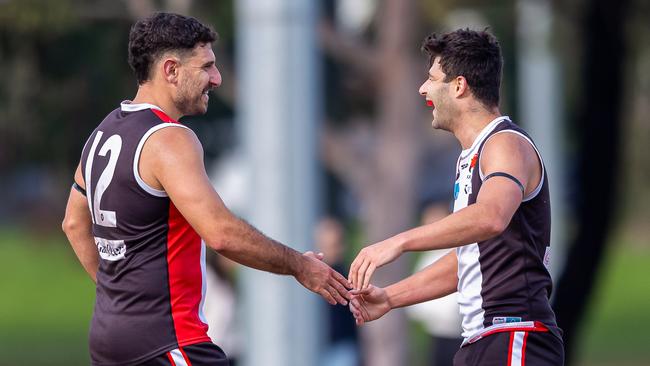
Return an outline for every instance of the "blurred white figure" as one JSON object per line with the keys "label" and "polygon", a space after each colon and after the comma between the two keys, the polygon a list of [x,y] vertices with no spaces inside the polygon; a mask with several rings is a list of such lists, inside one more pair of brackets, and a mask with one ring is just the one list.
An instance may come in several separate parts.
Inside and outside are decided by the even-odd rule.
{"label": "blurred white figure", "polygon": [[[348,308],[343,306],[325,304],[328,333],[326,337],[326,345],[323,353],[320,358],[319,366],[360,366],[360,357],[358,336],[354,318]],[[349,264],[345,263],[344,253],[346,249],[344,237],[344,227],[337,218],[327,217],[319,220],[315,232],[315,242],[317,250],[325,255],[323,260],[339,273],[347,274],[349,270]]]}
{"label": "blurred white figure", "polygon": [[[447,366],[452,364],[454,355],[462,343],[461,330],[461,319],[457,297],[457,292],[444,297],[410,306],[405,309],[408,316],[414,320],[421,322],[430,336],[430,345],[431,351],[428,366]],[[421,224],[428,224],[440,220],[449,214],[448,204],[442,203],[427,204],[422,213]],[[414,268],[414,273],[433,263],[453,249],[444,249],[424,252],[420,256]]]}
{"label": "blurred white figure", "polygon": [[224,351],[228,355],[231,366],[235,366],[241,354],[241,334],[239,330],[237,308],[238,300],[233,275],[237,265],[236,263],[220,255],[215,255],[207,258],[206,262],[210,262],[206,266],[206,293],[203,311],[209,326],[208,335],[213,342],[221,346]]}

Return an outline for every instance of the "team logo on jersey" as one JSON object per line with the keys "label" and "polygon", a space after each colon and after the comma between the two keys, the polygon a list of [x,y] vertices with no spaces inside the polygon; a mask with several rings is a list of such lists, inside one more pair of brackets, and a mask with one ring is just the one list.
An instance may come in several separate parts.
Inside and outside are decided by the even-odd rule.
{"label": "team logo on jersey", "polygon": [[123,240],[112,240],[101,238],[95,237],[95,242],[97,246],[100,257],[105,260],[111,261],[115,261],[123,259],[126,251],[126,246]]}
{"label": "team logo on jersey", "polygon": [[476,153],[472,158],[470,164],[470,172],[474,169],[477,163],[478,159],[478,153]]}
{"label": "team logo on jersey", "polygon": [[460,186],[458,182],[456,182],[454,186],[454,199],[457,199],[459,194],[460,188]]}
{"label": "team logo on jersey", "polygon": [[468,164],[469,163],[465,163],[461,165],[461,169],[463,169],[467,168]]}

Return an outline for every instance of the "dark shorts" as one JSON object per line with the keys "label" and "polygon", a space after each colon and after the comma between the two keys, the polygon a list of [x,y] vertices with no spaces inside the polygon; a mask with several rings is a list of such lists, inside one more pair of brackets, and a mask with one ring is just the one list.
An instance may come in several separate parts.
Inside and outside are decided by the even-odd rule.
{"label": "dark shorts", "polygon": [[459,349],[454,358],[453,366],[473,366],[477,365],[488,366],[562,366],[564,362],[564,351],[562,341],[556,336],[549,332],[508,331],[496,333],[464,346]]}
{"label": "dark shorts", "polygon": [[221,348],[212,343],[201,343],[178,348],[165,353],[143,363],[139,366],[229,366],[229,362],[225,354]]}

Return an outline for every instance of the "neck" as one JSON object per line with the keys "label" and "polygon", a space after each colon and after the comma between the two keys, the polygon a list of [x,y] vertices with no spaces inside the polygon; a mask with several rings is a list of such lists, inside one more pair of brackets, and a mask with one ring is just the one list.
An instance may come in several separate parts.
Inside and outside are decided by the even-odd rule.
{"label": "neck", "polygon": [[496,107],[490,110],[482,108],[466,110],[457,117],[455,127],[452,132],[460,143],[463,149],[469,148],[483,129],[493,120],[501,116],[500,110]]}
{"label": "neck", "polygon": [[160,108],[171,118],[178,121],[183,115],[176,107],[170,95],[160,88],[156,88],[153,84],[152,80],[143,84],[139,85],[138,90],[135,97],[132,101],[133,104],[146,103],[155,105]]}

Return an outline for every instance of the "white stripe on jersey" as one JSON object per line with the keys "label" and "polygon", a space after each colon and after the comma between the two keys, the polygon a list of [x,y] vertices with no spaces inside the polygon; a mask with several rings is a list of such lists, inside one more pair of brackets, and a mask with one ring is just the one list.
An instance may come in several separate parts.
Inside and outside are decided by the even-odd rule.
{"label": "white stripe on jersey", "polygon": [[508,361],[508,366],[522,366],[522,362],[524,357],[523,354],[525,347],[525,338],[526,332],[513,332],[515,333],[511,336],[514,337],[512,344],[512,348],[509,353],[510,353],[511,357]]}
{"label": "white stripe on jersey", "polygon": [[[483,329],[484,318],[483,299],[481,295],[483,278],[479,261],[479,250],[477,242],[457,248],[458,266],[458,299],[462,321],[463,332],[461,337],[467,338]],[[472,160],[478,148],[490,133],[503,121],[509,121],[508,116],[502,116],[495,119],[485,126],[476,138],[471,147],[462,151],[456,167],[457,178],[454,189],[454,213],[468,206],[469,197],[472,193],[472,172],[475,167],[471,166]]]}
{"label": "white stripe on jersey", "polygon": [[205,242],[201,239],[201,253],[200,257],[201,273],[202,288],[201,295],[201,299],[198,310],[199,314],[198,313],[199,318],[203,323],[208,324],[208,322],[204,314],[204,305],[206,297],[207,284],[206,267],[206,246]]}
{"label": "white stripe on jersey", "polygon": [[174,362],[175,366],[188,366],[188,364],[183,356],[183,355],[179,349],[174,349],[169,352]]}
{"label": "white stripe on jersey", "polygon": [[150,136],[155,132],[163,128],[170,127],[174,127],[189,128],[179,123],[161,123],[154,126],[146,132],[140,140],[136,149],[135,154],[133,161],[133,172],[135,179],[137,183],[143,190],[152,195],[158,197],[168,197],[166,191],[162,190],[158,190],[148,185],[141,177],[139,173],[139,162],[142,149],[145,143]]}

